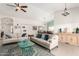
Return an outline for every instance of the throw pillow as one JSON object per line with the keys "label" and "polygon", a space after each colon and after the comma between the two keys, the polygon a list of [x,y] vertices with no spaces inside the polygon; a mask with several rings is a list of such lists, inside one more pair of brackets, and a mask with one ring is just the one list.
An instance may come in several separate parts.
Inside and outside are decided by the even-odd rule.
{"label": "throw pillow", "polygon": [[45,37],[45,35],[43,33],[41,38],[44,39]]}
{"label": "throw pillow", "polygon": [[37,36],[37,38],[41,38],[42,34],[37,34],[36,38]]}
{"label": "throw pillow", "polygon": [[26,35],[26,33],[24,33],[23,32],[22,37],[25,37]]}
{"label": "throw pillow", "polygon": [[49,35],[46,34],[44,40],[48,40],[49,39]]}

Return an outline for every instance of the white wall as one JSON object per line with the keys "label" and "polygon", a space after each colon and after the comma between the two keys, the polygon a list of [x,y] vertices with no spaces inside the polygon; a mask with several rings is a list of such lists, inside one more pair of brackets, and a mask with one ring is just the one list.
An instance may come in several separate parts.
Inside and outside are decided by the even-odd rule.
{"label": "white wall", "polygon": [[70,15],[66,16],[63,16],[62,13],[64,12],[61,11],[55,12],[54,20],[56,21],[54,23],[55,27],[54,25],[55,29],[53,30],[57,31],[59,29],[57,28],[62,28],[62,29],[67,27],[68,28],[68,32],[72,32],[74,28],[79,27],[79,8],[75,8],[68,10],[70,11]]}
{"label": "white wall", "polygon": [[[1,29],[1,18],[7,17],[12,18],[14,22],[14,26],[16,26],[18,23],[20,26],[25,25],[26,26],[27,34],[34,34],[34,35],[38,32],[36,31],[31,29],[33,29],[32,26],[41,26],[42,24],[42,22],[34,20],[33,21],[29,19],[24,19],[12,17],[7,16],[3,15],[0,15],[0,31]],[[13,26],[14,30],[14,34],[16,32],[15,28]],[[21,30],[20,33],[22,33],[22,29],[19,30]]]}

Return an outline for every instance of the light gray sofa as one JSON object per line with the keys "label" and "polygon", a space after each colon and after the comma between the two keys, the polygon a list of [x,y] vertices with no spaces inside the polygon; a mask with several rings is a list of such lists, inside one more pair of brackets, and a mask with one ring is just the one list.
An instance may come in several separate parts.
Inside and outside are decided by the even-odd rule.
{"label": "light gray sofa", "polygon": [[51,39],[48,39],[48,41],[45,40],[40,38],[33,37],[32,36],[30,40],[44,47],[49,49],[50,50],[56,47],[58,47],[58,36],[57,35],[53,35]]}
{"label": "light gray sofa", "polygon": [[6,44],[13,43],[17,42],[22,41],[25,39],[28,39],[25,37],[21,37],[17,38],[13,38],[5,39],[0,39],[0,45]]}

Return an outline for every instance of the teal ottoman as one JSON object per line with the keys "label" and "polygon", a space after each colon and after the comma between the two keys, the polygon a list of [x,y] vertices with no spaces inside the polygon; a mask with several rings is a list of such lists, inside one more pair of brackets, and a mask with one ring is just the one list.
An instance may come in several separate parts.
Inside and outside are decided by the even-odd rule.
{"label": "teal ottoman", "polygon": [[34,43],[29,40],[22,40],[24,41],[20,41],[18,44],[18,45],[21,49],[22,51],[22,55],[27,56],[32,56],[34,52],[33,47]]}

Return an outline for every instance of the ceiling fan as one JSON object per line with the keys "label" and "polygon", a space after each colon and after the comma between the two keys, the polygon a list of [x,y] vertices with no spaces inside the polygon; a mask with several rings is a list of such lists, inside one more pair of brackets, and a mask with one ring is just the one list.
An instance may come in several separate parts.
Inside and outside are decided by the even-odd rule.
{"label": "ceiling fan", "polygon": [[16,5],[13,5],[7,4],[7,6],[15,7],[16,8],[15,11],[22,10],[24,12],[25,12],[27,11],[23,8],[27,8],[29,6],[25,6],[18,4],[20,3],[13,3]]}
{"label": "ceiling fan", "polygon": [[65,8],[63,13],[61,14],[64,16],[66,16],[70,14],[68,11],[66,4],[65,2]]}

